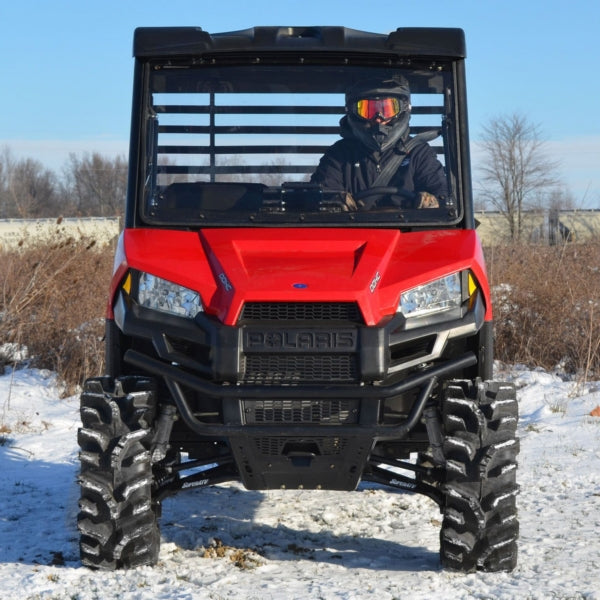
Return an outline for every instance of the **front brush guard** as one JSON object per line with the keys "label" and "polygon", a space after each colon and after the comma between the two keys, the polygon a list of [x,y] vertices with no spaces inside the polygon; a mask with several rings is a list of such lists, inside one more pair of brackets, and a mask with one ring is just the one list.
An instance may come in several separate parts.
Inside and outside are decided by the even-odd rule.
{"label": "front brush guard", "polygon": [[[126,362],[148,373],[163,377],[184,422],[192,431],[202,436],[223,438],[233,436],[272,436],[276,435],[297,436],[317,435],[321,437],[338,436],[342,433],[346,436],[368,438],[379,441],[403,439],[419,421],[431,392],[439,379],[476,364],[477,358],[472,352],[466,353],[460,357],[428,368],[397,383],[390,385],[350,386],[336,385],[258,386],[221,385],[209,382],[174,365],[168,364],[133,350],[129,350],[124,354]],[[357,398],[366,402],[366,409],[362,411],[360,423],[356,425],[334,425],[304,424],[300,426],[276,425],[245,425],[240,421],[223,424],[205,423],[194,415],[182,390],[181,385],[197,391],[207,397],[236,401],[252,399],[265,399],[340,398]],[[418,388],[420,393],[405,421],[393,426],[378,425],[379,411],[379,401],[405,393]]]}

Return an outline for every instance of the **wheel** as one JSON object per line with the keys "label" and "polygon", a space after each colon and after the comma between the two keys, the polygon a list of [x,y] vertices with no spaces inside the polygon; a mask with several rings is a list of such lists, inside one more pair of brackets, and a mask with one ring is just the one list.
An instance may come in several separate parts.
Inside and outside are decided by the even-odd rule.
{"label": "wheel", "polygon": [[96,569],[111,570],[157,563],[160,542],[157,514],[159,509],[152,502],[152,471],[150,453],[152,438],[152,425],[155,413],[155,392],[152,380],[139,377],[123,377],[115,380],[108,377],[87,379],[81,398],[81,414],[82,426],[77,433],[80,450],[80,511],[78,517],[78,528],[80,532],[80,551],[82,564]]}
{"label": "wheel", "polygon": [[518,412],[515,387],[510,384],[478,381],[474,382],[458,381],[448,383],[443,409],[444,451],[446,458],[446,480],[443,488],[445,500],[440,551],[442,565],[447,568],[468,572],[476,570],[491,571],[511,571],[517,564],[517,541],[519,528],[516,504],[518,489],[516,478],[519,445],[516,435]]}
{"label": "wheel", "polygon": [[[387,196],[390,200],[392,207],[399,208],[416,208],[417,204],[418,196],[416,192],[406,190],[396,186],[377,186],[361,191],[354,195],[354,200],[361,203],[361,210],[368,210],[373,209],[381,198]],[[392,197],[398,197],[394,201]]]}

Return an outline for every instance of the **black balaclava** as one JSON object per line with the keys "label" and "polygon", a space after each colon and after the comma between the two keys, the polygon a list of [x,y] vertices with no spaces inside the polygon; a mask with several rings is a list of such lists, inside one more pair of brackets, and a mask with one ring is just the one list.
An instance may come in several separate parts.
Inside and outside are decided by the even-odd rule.
{"label": "black balaclava", "polygon": [[[342,121],[345,119],[353,135],[358,139],[372,152],[382,152],[408,137],[410,114],[411,109],[410,102],[410,88],[407,80],[402,75],[396,75],[385,80],[377,79],[372,79],[359,82],[350,88],[346,93],[346,108],[347,114]],[[385,97],[398,96],[405,105],[405,109],[387,123],[378,123],[374,120],[365,120],[356,115],[352,107],[354,103],[361,99],[370,98]]]}

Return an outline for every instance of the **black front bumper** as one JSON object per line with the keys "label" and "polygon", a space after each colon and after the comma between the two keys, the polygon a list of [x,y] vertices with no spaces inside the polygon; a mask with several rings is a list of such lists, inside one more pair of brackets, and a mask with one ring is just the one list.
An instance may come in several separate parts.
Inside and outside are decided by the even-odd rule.
{"label": "black front bumper", "polygon": [[[225,424],[213,424],[201,421],[195,417],[181,388],[183,386],[199,392],[206,397],[221,399],[224,403],[239,407],[241,400],[249,399],[356,398],[362,401],[360,420],[356,425],[315,425],[312,433],[321,436],[338,436],[343,427],[344,435],[381,440],[401,439],[412,429],[421,416],[422,411],[437,380],[451,375],[475,364],[477,360],[474,354],[469,353],[441,364],[430,367],[399,382],[391,385],[363,385],[359,386],[341,385],[256,386],[220,385],[202,379],[179,368],[129,349],[125,355],[125,361],[136,368],[164,379],[187,426],[193,431],[204,436],[227,437],[233,435],[247,436],[283,434],[288,435],[309,435],[310,426],[305,424],[294,426],[246,425],[241,410],[226,410],[227,420]],[[401,425],[389,426],[379,425],[379,402],[414,389],[420,389],[418,401],[414,403],[408,418]]]}

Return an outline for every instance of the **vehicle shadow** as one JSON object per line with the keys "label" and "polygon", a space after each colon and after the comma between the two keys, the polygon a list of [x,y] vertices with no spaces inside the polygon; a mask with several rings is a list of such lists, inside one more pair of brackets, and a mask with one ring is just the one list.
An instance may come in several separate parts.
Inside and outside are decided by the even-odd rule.
{"label": "vehicle shadow", "polygon": [[[293,510],[306,511],[310,509],[284,499],[278,517],[265,523],[256,518],[260,508],[269,497],[269,492],[249,491],[236,483],[183,492],[164,501],[160,525],[163,545],[171,543],[184,550],[202,553],[217,541],[228,547],[248,549],[271,561],[290,561],[302,559],[372,570],[414,571],[439,569],[438,553],[420,546],[415,546],[373,536],[354,533],[341,534],[324,524],[315,529],[299,526],[295,528],[286,511]],[[78,462],[75,456],[69,462],[54,462],[36,459],[22,449],[10,446],[10,442],[0,447],[0,563],[76,567],[80,567],[77,524],[79,489],[77,484]],[[341,492],[340,498],[350,497],[358,492]],[[404,494],[390,490],[391,494]],[[310,520],[310,513],[303,518]]]}
{"label": "vehicle shadow", "polygon": [[[293,501],[282,501],[281,514],[274,524],[262,523],[255,518],[261,504],[267,499],[269,492],[249,491],[241,487],[215,486],[185,493],[168,499],[164,502],[161,524],[161,535],[164,543],[173,543],[179,548],[190,551],[204,552],[216,543],[236,549],[249,549],[268,560],[277,561],[292,561],[301,558],[317,562],[341,565],[351,568],[398,571],[440,571],[439,553],[418,545],[410,545],[390,539],[382,539],[373,534],[359,535],[355,532],[341,534],[326,526],[320,527],[316,530],[300,527],[295,529],[290,521],[286,522],[286,509],[298,510]],[[340,498],[361,492],[363,488],[359,485],[359,492],[341,492]],[[406,496],[405,492],[390,490],[389,493]],[[299,507],[302,512],[311,509]]]}

